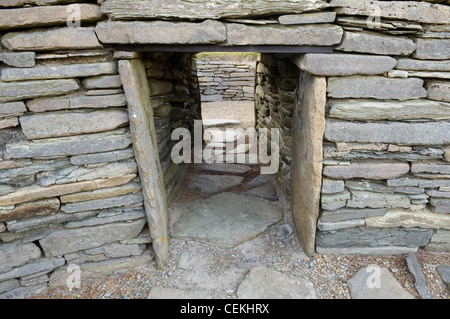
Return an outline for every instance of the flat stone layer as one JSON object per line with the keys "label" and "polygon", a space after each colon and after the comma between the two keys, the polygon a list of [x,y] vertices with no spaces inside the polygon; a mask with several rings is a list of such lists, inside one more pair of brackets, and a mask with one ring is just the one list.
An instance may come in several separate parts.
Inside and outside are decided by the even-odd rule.
{"label": "flat stone layer", "polygon": [[301,13],[307,11],[314,11],[320,9],[329,7],[328,2],[321,0],[291,0],[283,1],[251,0],[242,1],[230,0],[199,0],[195,1],[171,0],[165,0],[163,6],[160,0],[132,1],[124,0],[107,0],[101,7],[102,12],[106,14],[114,20],[129,20],[150,19],[165,18],[188,19],[200,20],[205,19],[236,18],[263,16],[279,14],[284,14]]}
{"label": "flat stone layer", "polygon": [[100,62],[102,63],[77,64],[54,66],[40,66],[32,68],[9,68],[2,71],[1,81],[5,82],[16,81],[32,80],[55,79],[69,78],[94,76],[106,74],[114,74],[118,72],[116,64],[113,62]]}
{"label": "flat stone layer", "polygon": [[79,22],[90,22],[97,21],[101,19],[102,14],[98,5],[80,3],[80,4],[64,6],[53,6],[33,7],[5,10],[0,11],[0,30],[4,30],[16,28],[49,26],[60,25],[65,25],[72,20],[74,13],[78,13],[77,18]]}
{"label": "flat stone layer", "polygon": [[414,52],[414,57],[419,59],[442,60],[450,59],[450,39],[429,39],[420,38],[416,39],[417,49],[415,53]]}
{"label": "flat stone layer", "polygon": [[30,81],[23,81],[16,83],[8,83],[0,82],[0,103],[40,97],[63,95],[77,91],[79,88],[79,84],[74,79],[62,79],[58,80],[52,80]]}
{"label": "flat stone layer", "polygon": [[71,28],[65,27],[67,28],[45,29],[21,32],[11,32],[4,35],[1,39],[2,45],[8,49],[14,51],[44,51],[70,49],[101,49],[102,47],[98,40],[93,27],[81,27]]}
{"label": "flat stone layer", "polygon": [[48,199],[32,202],[22,204],[18,205],[12,210],[8,210],[0,209],[0,222],[18,219],[49,215],[57,213],[59,210],[60,204],[59,200],[55,198],[56,199]]}
{"label": "flat stone layer", "polygon": [[360,178],[378,180],[390,179],[399,177],[409,172],[410,167],[408,163],[390,162],[356,162],[346,166],[325,166],[323,174],[331,178],[342,179],[347,179]]}
{"label": "flat stone layer", "polygon": [[124,94],[117,94],[101,96],[88,96],[77,94],[73,95],[69,95],[47,98],[40,98],[28,101],[27,101],[26,105],[31,112],[40,112],[61,110],[68,109],[93,108],[99,108],[118,107],[126,105],[126,98]]}
{"label": "flat stone layer", "polygon": [[307,45],[330,46],[341,42],[343,32],[342,28],[338,26],[325,24],[321,25],[287,26],[283,27],[263,26],[250,26],[242,24],[227,24],[227,45]]}
{"label": "flat stone layer", "polygon": [[182,238],[189,239],[225,248],[232,248],[246,241],[254,238],[260,234],[271,225],[281,220],[282,216],[282,209],[271,205],[259,199],[251,197],[225,192],[192,205],[188,209],[173,226],[173,234],[175,238]]}
{"label": "flat stone layer", "polygon": [[60,4],[73,3],[77,1],[78,0],[3,0],[0,4],[0,8],[20,7],[26,4],[37,5],[49,5]]}
{"label": "flat stone layer", "polygon": [[450,123],[446,122],[412,123],[395,122],[387,123],[362,123],[338,121],[328,121],[326,127],[325,134],[325,138],[330,141],[337,142],[377,143],[389,143],[407,145],[445,145],[450,144]]}
{"label": "flat stone layer", "polygon": [[450,84],[449,82],[437,81],[431,81],[427,83],[427,98],[432,100],[450,102]]}
{"label": "flat stone layer", "polygon": [[188,188],[198,189],[202,194],[210,194],[215,193],[220,191],[224,191],[230,188],[241,184],[244,178],[242,176],[222,175],[198,174],[191,176],[191,181]]}
{"label": "flat stone layer", "polygon": [[98,23],[96,27],[96,33],[100,41],[104,43],[157,44],[198,44],[219,43],[226,40],[226,30],[224,25],[217,21],[207,20],[201,23],[175,22],[156,21],[154,22],[145,21],[125,22],[111,21]]}
{"label": "flat stone layer", "polygon": [[329,97],[340,98],[364,98],[387,99],[404,100],[422,98],[426,97],[427,93],[423,86],[424,82],[422,79],[414,78],[405,79],[391,78],[387,78],[379,76],[350,76],[348,77],[332,77],[328,79],[328,84],[327,91]]}
{"label": "flat stone layer", "polygon": [[23,131],[28,139],[36,139],[54,137],[59,137],[91,133],[103,132],[115,129],[127,123],[128,121],[128,111],[119,109],[91,111],[41,113],[33,114],[28,114],[20,117],[20,123]]}
{"label": "flat stone layer", "polygon": [[324,76],[360,75],[371,75],[382,74],[391,70],[394,68],[397,62],[394,58],[386,56],[375,56],[351,54],[341,54],[337,53],[331,54],[320,54],[308,53],[294,60],[294,61],[300,69],[312,74]]}

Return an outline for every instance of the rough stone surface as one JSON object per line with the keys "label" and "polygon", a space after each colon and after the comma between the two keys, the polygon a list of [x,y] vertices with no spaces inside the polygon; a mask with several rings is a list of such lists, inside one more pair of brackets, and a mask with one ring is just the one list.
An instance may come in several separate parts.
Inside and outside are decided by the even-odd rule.
{"label": "rough stone surface", "polygon": [[335,121],[328,121],[326,126],[325,137],[328,141],[341,142],[374,143],[389,143],[405,145],[445,145],[450,144],[450,123],[444,122],[416,123],[404,123],[400,122],[382,123],[363,123]]}
{"label": "rough stone surface", "polygon": [[121,88],[122,86],[121,82],[120,77],[119,75],[104,75],[102,76],[95,77],[84,79],[82,82],[83,86],[88,89],[96,89],[117,88]]}
{"label": "rough stone surface", "polygon": [[124,195],[110,198],[89,200],[80,202],[66,204],[61,207],[61,210],[67,213],[72,213],[84,211],[88,211],[108,208],[122,206],[130,205],[138,203],[142,203],[143,199],[142,194],[132,194],[130,195]]}
{"label": "rough stone surface", "polygon": [[0,209],[0,222],[7,221],[17,219],[27,218],[39,216],[44,216],[54,214],[59,211],[60,204],[59,200],[55,198],[56,199],[50,199],[32,202],[20,204],[14,207],[15,208],[10,210],[4,209]]}
{"label": "rough stone surface", "polygon": [[359,270],[347,283],[350,290],[351,299],[414,299],[414,297],[409,293],[399,284],[391,273],[387,268],[376,266],[369,266]]}
{"label": "rough stone surface", "polygon": [[366,53],[382,55],[409,55],[415,51],[416,45],[413,41],[407,38],[398,36],[384,35],[378,33],[366,32],[353,32],[345,31],[342,41],[335,49],[340,51]]}
{"label": "rough stone surface", "polygon": [[0,257],[2,257],[0,260],[0,273],[9,272],[12,268],[24,265],[26,263],[31,260],[41,257],[41,253],[38,247],[33,243],[17,244],[19,243],[0,244]]}
{"label": "rough stone surface", "polygon": [[40,240],[39,242],[47,257],[56,256],[61,256],[65,254],[82,250],[101,246],[110,243],[125,239],[136,237],[140,232],[146,223],[146,220],[141,219],[127,223],[117,223],[76,229],[60,230],[55,231],[48,236]]}
{"label": "rough stone surface", "polygon": [[419,59],[442,60],[450,59],[450,39],[429,39],[419,38],[416,39],[417,49],[412,57]]}
{"label": "rough stone surface", "polygon": [[5,153],[4,154],[5,158],[30,158],[67,156],[93,153],[110,151],[114,150],[123,149],[131,145],[131,138],[128,130],[122,129],[118,129],[110,132],[89,134],[69,137],[64,137],[44,139],[33,141],[27,141],[7,144]]}
{"label": "rough stone surface", "polygon": [[427,98],[432,100],[450,102],[450,85],[448,82],[438,81],[431,81],[427,83]]}
{"label": "rough stone surface", "polygon": [[217,163],[201,163],[203,164],[198,164],[197,163],[196,168],[203,170],[218,172],[224,173],[239,174],[244,174],[250,171],[252,168],[246,165],[237,164]]}
{"label": "rough stone surface", "polygon": [[65,6],[55,6],[33,7],[5,10],[0,11],[0,30],[5,30],[18,28],[52,26],[63,25],[67,25],[68,22],[72,22],[73,15],[74,11],[78,14],[77,21],[84,22],[92,22],[100,20],[102,16],[99,5],[79,3],[81,4]]}
{"label": "rough stone surface", "polygon": [[214,196],[195,204],[191,205],[188,209],[173,226],[173,236],[177,238],[184,238],[214,245],[219,247],[228,248],[234,247],[246,241],[254,238],[282,218],[282,209],[255,198],[226,192]]}
{"label": "rough stone surface", "polygon": [[9,103],[0,103],[0,118],[12,116],[17,116],[22,114],[26,112],[27,110],[25,106],[24,102],[13,102]]}
{"label": "rough stone surface", "polygon": [[29,110],[33,112],[40,112],[61,110],[68,109],[91,108],[97,108],[118,107],[126,105],[126,99],[124,94],[117,94],[101,96],[88,96],[75,94],[77,95],[69,95],[60,97],[44,98],[40,98],[29,101],[26,103]]}
{"label": "rough stone surface", "polygon": [[74,79],[63,79],[59,80],[26,81],[15,83],[8,83],[0,82],[0,103],[40,97],[61,95],[73,92],[79,90],[79,85]]}
{"label": "rough stone surface", "polygon": [[[450,119],[450,103],[432,101],[425,99],[401,101],[381,101],[358,99],[332,99],[328,102],[329,108],[328,117],[335,118],[360,121],[399,120],[446,120]],[[430,89],[427,94],[430,95]]]}
{"label": "rough stone surface", "polygon": [[140,191],[141,187],[140,183],[134,182],[116,187],[106,188],[101,189],[89,192],[85,192],[61,196],[60,199],[62,203],[70,203],[87,201],[113,197],[119,196]]}
{"label": "rough stone surface", "polygon": [[336,18],[336,12],[317,12],[315,13],[310,13],[287,15],[283,15],[278,18],[279,23],[283,25],[311,24],[322,23],[333,23]]}
{"label": "rough stone surface", "polygon": [[4,63],[9,66],[16,67],[27,68],[35,66],[36,62],[35,60],[36,54],[33,52],[2,52],[4,53],[0,53],[0,61]]}
{"label": "rough stone surface", "polygon": [[336,44],[341,41],[343,30],[339,26],[327,25],[312,25],[297,27],[288,27],[280,28],[268,26],[249,26],[242,24],[226,24],[227,34],[227,45],[307,45],[328,46]]}
{"label": "rough stone surface", "polygon": [[94,28],[88,27],[79,27],[74,28],[66,28],[50,29],[36,30],[24,32],[12,32],[4,35],[1,40],[3,46],[12,51],[44,51],[70,49],[99,49],[103,47],[99,42],[95,34]]}
{"label": "rough stone surface", "polygon": [[432,295],[429,287],[428,287],[426,279],[421,269],[417,259],[414,253],[409,253],[406,259],[406,260],[408,268],[411,273],[414,277],[415,283],[415,287],[419,294],[423,299],[432,299]]}
{"label": "rough stone surface", "polygon": [[407,228],[416,227],[436,229],[450,229],[450,214],[444,214],[434,213],[427,208],[419,211],[420,212],[401,209],[396,209],[388,210],[384,216],[372,217],[366,218],[366,225],[370,227],[403,227]]}
{"label": "rough stone surface", "polygon": [[[275,180],[274,175],[268,174],[262,174],[257,177],[253,179],[245,185],[246,188],[262,186],[268,183],[274,182]],[[235,165],[234,163],[233,166]]]}
{"label": "rough stone surface", "polygon": [[447,288],[450,292],[450,266],[448,265],[441,265],[436,268],[442,280],[447,287]]}
{"label": "rough stone surface", "polygon": [[102,63],[78,64],[51,66],[39,66],[32,68],[8,68],[2,71],[2,81],[6,82],[15,81],[33,80],[56,79],[93,76],[105,74],[112,74],[117,73],[117,65],[113,62],[100,62]]}
{"label": "rough stone surface", "polygon": [[331,223],[343,221],[347,220],[364,218],[368,217],[381,216],[385,215],[386,211],[385,209],[365,209],[345,208],[331,211],[326,210],[322,212],[321,218],[320,218],[322,222],[327,223]]}
{"label": "rough stone surface", "polygon": [[21,277],[41,272],[47,270],[52,270],[63,265],[65,262],[64,258],[45,258],[39,260],[35,262],[29,263],[22,266],[17,267],[7,272],[0,274],[0,282],[15,278]]}
{"label": "rough stone surface", "polygon": [[119,161],[135,157],[134,156],[133,148],[127,148],[127,149],[109,152],[81,155],[71,157],[70,162],[74,165],[84,165],[91,164],[106,163]]}
{"label": "rough stone surface", "polygon": [[297,65],[300,69],[313,74],[323,76],[363,75],[373,75],[382,74],[391,70],[394,68],[397,62],[394,58],[386,56],[371,56],[367,55],[345,54],[333,53],[335,54],[320,54],[308,53],[294,60]]}
{"label": "rough stone surface", "polygon": [[316,299],[316,293],[314,289],[313,284],[306,280],[301,278],[292,278],[282,272],[262,267],[251,268],[250,271],[238,287],[237,294],[238,299]]}
{"label": "rough stone surface", "polygon": [[443,162],[437,162],[434,161],[430,162],[415,162],[411,164],[411,172],[414,173],[429,173],[438,174],[449,175],[450,173],[450,164]]}
{"label": "rough stone surface", "polygon": [[439,71],[443,72],[446,71],[450,71],[450,61],[446,60],[442,61],[434,60],[422,60],[406,58],[398,58],[397,61],[396,69],[405,70],[431,71]]}
{"label": "rough stone surface", "polygon": [[340,180],[334,180],[325,178],[323,179],[322,192],[324,194],[332,194],[339,193],[344,191],[345,187],[344,181]]}
{"label": "rough stone surface", "polygon": [[133,22],[125,22],[111,21],[98,23],[96,29],[96,33],[102,43],[157,44],[202,44],[219,43],[226,40],[226,30],[224,25],[217,21],[207,20],[201,23],[173,22],[166,22],[162,21],[150,22],[141,21]]}
{"label": "rough stone surface", "polygon": [[387,99],[404,100],[421,98],[426,97],[427,93],[423,86],[424,82],[423,80],[415,78],[405,79],[370,76],[351,76],[349,77],[332,77],[328,79],[328,84],[327,91],[329,97],[340,98],[364,98]]}
{"label": "rough stone surface", "polygon": [[263,186],[257,187],[246,192],[243,194],[262,198],[271,201],[278,201],[279,198],[275,187],[273,184],[268,184]]}
{"label": "rough stone surface", "polygon": [[351,197],[351,193],[346,190],[344,190],[344,191],[340,193],[330,194],[323,194],[321,197],[321,205],[323,209],[328,210],[335,210],[346,206],[347,202]]}
{"label": "rough stone surface", "polygon": [[408,208],[411,206],[410,199],[409,195],[405,194],[398,194],[380,193],[361,191],[351,190],[351,200],[347,201],[347,206],[351,208],[395,208],[397,207]]}
{"label": "rough stone surface", "polygon": [[20,123],[23,131],[28,139],[37,139],[53,137],[59,137],[91,133],[95,133],[113,130],[127,123],[128,123],[128,112],[125,110],[116,109],[114,110],[84,111],[59,112],[32,114],[28,114],[20,117]]}
{"label": "rough stone surface", "polygon": [[325,166],[323,174],[331,178],[342,179],[365,178],[363,179],[381,180],[397,178],[409,172],[410,167],[408,163],[394,162],[354,162],[347,166]]}
{"label": "rough stone surface", "polygon": [[230,188],[238,185],[242,183],[243,177],[238,176],[222,175],[197,174],[192,176],[191,181],[188,188],[193,188],[198,190],[204,194],[210,194],[226,190]]}

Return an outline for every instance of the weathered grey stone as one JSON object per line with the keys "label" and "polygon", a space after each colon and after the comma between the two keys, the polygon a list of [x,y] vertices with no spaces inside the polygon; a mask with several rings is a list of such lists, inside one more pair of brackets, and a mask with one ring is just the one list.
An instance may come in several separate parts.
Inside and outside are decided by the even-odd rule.
{"label": "weathered grey stone", "polygon": [[106,244],[129,238],[135,237],[139,234],[146,222],[146,220],[142,219],[126,223],[116,223],[91,227],[87,227],[74,229],[57,230],[55,231],[45,238],[41,239],[39,242],[47,257],[56,256],[61,256],[65,254],[96,247],[102,246]]}
{"label": "weathered grey stone", "polygon": [[377,180],[394,179],[408,173],[410,168],[408,163],[392,162],[354,162],[347,166],[325,166],[323,173],[326,176],[337,179],[346,179],[361,178]]}
{"label": "weathered grey stone", "polygon": [[51,270],[64,265],[65,261],[64,258],[45,258],[39,260],[35,262],[29,263],[22,266],[17,267],[7,272],[0,274],[0,281],[4,281],[15,278],[26,276],[32,274],[41,272],[45,270]]}
{"label": "weathered grey stone", "polygon": [[[266,184],[275,182],[275,180],[274,175],[268,174],[261,174],[246,184],[245,185],[246,188],[255,187],[261,186]],[[233,166],[237,164],[232,164]]]}
{"label": "weathered grey stone", "polygon": [[[392,120],[396,121],[401,120],[446,120],[450,119],[450,103],[431,101],[426,99],[402,101],[382,101],[353,99],[332,99],[328,102],[329,108],[328,117],[351,120],[364,121]],[[430,95],[430,89],[427,94]]]}
{"label": "weathered grey stone", "polygon": [[415,227],[439,229],[450,229],[450,214],[442,214],[434,213],[427,208],[419,211],[420,212],[401,209],[396,209],[388,210],[384,216],[372,217],[366,218],[366,225],[370,227],[404,227],[408,228]]}
{"label": "weathered grey stone", "polygon": [[0,299],[24,299],[31,296],[41,294],[46,292],[47,290],[47,286],[46,284],[42,284],[40,285],[29,287],[19,287],[8,292],[0,295]]}
{"label": "weathered grey stone", "polygon": [[99,49],[103,47],[99,42],[95,34],[94,28],[90,27],[77,27],[75,28],[66,28],[50,29],[36,30],[24,32],[13,32],[5,34],[1,39],[2,45],[8,49],[14,51],[43,51],[72,49]]}
{"label": "weathered grey stone", "polygon": [[445,145],[450,144],[450,123],[444,122],[416,123],[404,123],[400,122],[382,123],[363,123],[336,121],[328,121],[326,127],[325,134],[325,138],[330,141],[337,142],[377,143],[390,143],[404,145]]}
{"label": "weathered grey stone", "polygon": [[28,7],[24,8],[4,10],[0,11],[0,30],[4,30],[31,27],[66,25],[74,21],[74,11],[77,14],[76,21],[85,22],[92,22],[100,20],[102,16],[99,6],[94,4],[87,4],[81,3],[76,5],[60,6]]}
{"label": "weathered grey stone", "polygon": [[101,22],[96,25],[96,33],[99,39],[102,43],[157,44],[200,44],[219,43],[226,40],[226,30],[224,25],[217,21],[207,20],[201,23],[173,22],[158,21],[154,22],[145,21],[123,22],[115,21]]}
{"label": "weathered grey stone", "polygon": [[397,281],[387,268],[376,266],[369,266],[359,270],[347,283],[350,290],[351,299],[414,299],[414,297],[403,288]]}
{"label": "weathered grey stone", "polygon": [[423,86],[424,82],[423,80],[416,78],[403,79],[399,78],[391,78],[372,76],[351,76],[347,77],[332,77],[328,79],[328,84],[327,91],[329,97],[340,98],[365,98],[386,99],[405,100],[426,97],[427,93]]}
{"label": "weathered grey stone", "polygon": [[308,1],[300,0],[276,1],[277,2],[252,0],[246,1],[217,1],[203,0],[192,2],[187,2],[180,0],[166,0],[165,5],[161,6],[160,0],[151,0],[135,2],[131,2],[124,0],[109,0],[102,5],[102,12],[115,20],[130,20],[163,18],[190,19],[202,20],[207,19],[236,18],[264,16],[278,14],[284,14],[301,13],[305,11],[314,11],[320,9],[329,7],[329,4],[321,0],[312,0]]}
{"label": "weathered grey stone", "polygon": [[265,184],[267,185],[257,187],[250,190],[244,193],[244,195],[248,195],[257,197],[265,199],[271,201],[278,201],[279,198],[275,187],[273,184]]}
{"label": "weathered grey stone", "polygon": [[436,213],[445,214],[446,216],[450,216],[450,199],[438,198],[431,198],[430,201],[432,211]]}
{"label": "weathered grey stone", "polygon": [[337,50],[348,52],[356,52],[383,55],[409,55],[415,51],[416,45],[412,40],[405,37],[393,36],[370,32],[353,32],[345,31],[342,40],[339,45],[334,48]]}
{"label": "weathered grey stone", "polygon": [[102,133],[87,134],[78,136],[68,137],[52,138],[33,141],[28,141],[6,144],[6,150],[4,154],[4,158],[26,158],[53,157],[68,156],[101,152],[105,152],[115,150],[127,148],[131,143],[130,132],[126,129],[118,129],[113,131]]}
{"label": "weathered grey stone", "polygon": [[12,116],[18,116],[26,112],[27,110],[25,106],[24,102],[12,102],[10,103],[0,103],[0,118]]}
{"label": "weathered grey stone", "polygon": [[340,42],[342,37],[343,31],[341,27],[326,24],[320,25],[311,25],[295,27],[293,26],[281,27],[263,26],[249,26],[242,24],[226,24],[227,34],[227,45],[309,45],[328,46],[336,44]]}
{"label": "weathered grey stone", "polygon": [[149,85],[150,92],[150,96],[155,96],[167,94],[172,92],[173,89],[173,85],[171,81],[161,80],[156,80],[152,79],[148,81]]}
{"label": "weathered grey stone", "polygon": [[143,198],[141,194],[133,194],[129,195],[125,195],[114,197],[102,199],[89,200],[81,202],[71,203],[66,204],[61,207],[61,210],[67,213],[71,213],[109,208],[128,205],[139,203],[143,202]]}
{"label": "weathered grey stone", "polygon": [[85,219],[78,221],[74,221],[68,222],[65,226],[65,228],[70,228],[70,229],[74,228],[87,227],[110,224],[120,222],[128,222],[134,220],[145,218],[145,212],[142,210],[137,210],[135,211],[127,212],[123,213],[119,213],[115,215],[109,216],[99,216],[100,214],[95,217],[89,217]]}
{"label": "weathered grey stone", "polygon": [[321,205],[323,209],[328,210],[335,210],[346,206],[347,202],[351,197],[351,193],[346,190],[342,192],[334,194],[323,194],[321,197]]}
{"label": "weathered grey stone", "polygon": [[350,190],[367,191],[383,193],[396,193],[409,194],[412,196],[422,196],[426,190],[424,188],[405,186],[401,187],[391,186],[387,186],[385,182],[363,181],[357,181],[347,180],[345,183],[346,188]]}
{"label": "weathered grey stone", "polygon": [[442,61],[429,60],[421,60],[406,58],[401,58],[397,60],[396,69],[405,70],[431,71],[450,71],[450,61],[446,60]]}
{"label": "weathered grey stone", "polygon": [[314,289],[314,285],[309,281],[299,278],[292,278],[278,271],[261,267],[251,268],[250,271],[238,287],[237,294],[238,299],[316,299],[316,293]]}
{"label": "weathered grey stone", "polygon": [[365,218],[367,217],[382,216],[386,213],[386,209],[364,209],[344,208],[339,209],[331,211],[326,210],[322,212],[320,219],[323,223],[334,223],[343,221],[348,220]]}
{"label": "weathered grey stone", "polygon": [[349,219],[341,221],[331,222],[325,222],[320,218],[319,218],[317,226],[319,230],[324,231],[329,231],[348,228],[354,227],[363,226],[365,225],[365,221],[363,218],[355,219]]}
{"label": "weathered grey stone", "polygon": [[71,157],[70,162],[74,165],[83,165],[92,164],[105,163],[119,161],[135,157],[134,156],[133,148],[127,148],[127,149],[116,151],[101,153],[90,154],[84,155],[80,155]]}
{"label": "weathered grey stone", "polygon": [[59,97],[35,99],[27,102],[26,104],[29,110],[33,112],[38,112],[53,111],[67,109],[92,108],[97,108],[118,107],[126,105],[126,99],[124,94],[119,94],[100,96],[88,96],[76,94],[77,95],[70,95]]}
{"label": "weathered grey stone", "polygon": [[424,246],[424,250],[428,251],[439,252],[450,252],[450,231],[448,230],[441,229],[437,229],[433,235],[429,243],[425,248]]}
{"label": "weathered grey stone", "polygon": [[445,198],[450,198],[450,192],[439,191],[435,190],[427,190],[426,194],[432,197]]}
{"label": "weathered grey stone", "polygon": [[9,66],[25,68],[34,67],[36,63],[35,61],[36,55],[34,52],[2,52],[4,53],[0,53],[0,61],[4,63]]}
{"label": "weathered grey stone", "polygon": [[220,175],[196,174],[191,177],[191,181],[188,188],[193,188],[198,190],[204,194],[210,194],[226,190],[230,188],[241,184],[244,178],[240,176]]}
{"label": "weathered grey stone", "polygon": [[95,89],[116,88],[121,88],[122,86],[121,82],[120,77],[119,75],[102,75],[104,76],[100,76],[91,78],[87,78],[82,81],[82,83],[86,89]]}
{"label": "weathered grey stone", "polygon": [[329,232],[318,232],[317,237],[317,245],[323,248],[327,247],[331,248],[360,246],[361,247],[377,247],[392,246],[413,247],[415,248],[427,245],[434,231],[430,229],[414,228],[386,228],[364,227],[355,227]]}
{"label": "weathered grey stone", "polygon": [[396,61],[394,58],[386,56],[377,56],[348,54],[341,54],[337,53],[333,54],[320,54],[308,53],[294,60],[294,61],[300,69],[312,74],[324,76],[362,75],[373,75],[382,74],[391,70],[395,67]]}
{"label": "weathered grey stone", "polygon": [[18,126],[19,124],[19,122],[17,118],[0,118],[0,129],[1,129]]}
{"label": "weathered grey stone", "polygon": [[17,244],[19,243],[0,244],[0,273],[9,272],[12,268],[24,265],[26,263],[31,260],[41,257],[41,253],[38,247],[33,243]]}
{"label": "weathered grey stone", "polygon": [[449,82],[437,81],[431,81],[427,83],[427,98],[432,100],[450,102],[450,84]]}
{"label": "weathered grey stone", "polygon": [[91,133],[95,133],[113,130],[128,123],[128,111],[120,109],[105,109],[107,110],[89,111],[67,111],[47,113],[28,114],[20,117],[20,123],[24,133],[28,139],[38,139],[54,137],[59,137]]}
{"label": "weathered grey stone", "polygon": [[173,234],[175,238],[183,238],[211,244],[215,246],[227,248],[234,247],[246,241],[254,238],[282,218],[282,209],[271,205],[256,198],[225,192],[192,205],[188,209],[173,226]]}
{"label": "weathered grey stone", "polygon": [[0,5],[0,9],[1,8],[19,7],[27,4],[44,5],[63,4],[76,2],[76,0],[3,0]]}
{"label": "weathered grey stone", "polygon": [[450,39],[431,39],[417,38],[416,40],[417,48],[413,56],[415,58],[422,59],[439,60],[443,60],[450,59]]}
{"label": "weathered grey stone", "polygon": [[324,23],[333,23],[336,18],[336,12],[316,12],[314,13],[295,14],[289,15],[283,15],[278,18],[279,23],[283,25],[309,24]]}
{"label": "weathered grey stone", "polygon": [[59,200],[55,198],[56,199],[39,200],[41,201],[30,202],[17,205],[11,210],[4,209],[0,209],[0,222],[6,221],[33,217],[51,215],[57,213],[59,210],[60,204]]}
{"label": "weathered grey stone", "polygon": [[6,292],[8,292],[20,286],[19,281],[16,279],[11,279],[11,280],[0,282],[0,294],[2,294]]}
{"label": "weathered grey stone", "polygon": [[450,164],[443,162],[437,162],[433,161],[431,162],[415,162],[411,164],[411,172],[414,173],[425,173],[444,174],[450,174]]}
{"label": "weathered grey stone", "polygon": [[388,186],[409,187],[431,188],[440,187],[449,187],[450,185],[450,180],[444,180],[446,179],[438,180],[440,179],[433,180],[420,178],[408,177],[410,176],[406,177],[387,181]]}
{"label": "weathered grey stone", "polygon": [[428,287],[426,279],[421,269],[415,254],[411,253],[407,256],[406,260],[409,271],[410,271],[414,278],[415,283],[415,287],[420,296],[424,299],[433,299],[432,296],[430,288]]}
{"label": "weathered grey stone", "polygon": [[33,80],[56,79],[80,77],[86,77],[107,74],[113,74],[117,73],[117,67],[115,62],[100,62],[98,63],[80,64],[76,64],[53,66],[39,66],[32,68],[8,68],[3,70],[1,78],[3,82]]}
{"label": "weathered grey stone", "polygon": [[81,202],[113,197],[119,196],[140,191],[141,187],[140,183],[134,182],[120,186],[109,188],[105,188],[89,192],[85,192],[66,195],[61,196],[60,199],[62,203],[68,203]]}
{"label": "weathered grey stone", "polygon": [[436,268],[436,269],[442,280],[447,287],[447,290],[450,291],[450,266],[448,265],[441,265]]}
{"label": "weathered grey stone", "polygon": [[410,197],[406,194],[388,194],[371,192],[363,191],[359,191],[351,190],[351,199],[348,199],[347,206],[351,208],[398,208],[396,207],[408,208],[411,206]]}
{"label": "weathered grey stone", "polygon": [[335,180],[324,178],[323,180],[322,189],[322,193],[325,194],[332,194],[339,193],[344,191],[345,187],[344,181],[340,180]]}
{"label": "weathered grey stone", "polygon": [[408,71],[408,77],[428,78],[437,79],[442,79],[446,80],[450,79],[450,72],[438,72],[418,71]]}
{"label": "weathered grey stone", "polygon": [[212,171],[217,172],[225,173],[238,174],[244,174],[248,172],[252,169],[250,166],[238,164],[216,163],[204,163],[200,164],[197,164],[196,167],[202,170]]}
{"label": "weathered grey stone", "polygon": [[338,247],[331,248],[329,247],[325,247],[317,246],[317,253],[324,254],[331,254],[335,255],[340,254],[370,255],[385,255],[389,256],[396,255],[404,255],[409,253],[418,251],[418,247],[389,246],[372,247],[362,246]]}
{"label": "weathered grey stone", "polygon": [[0,82],[0,103],[40,97],[61,95],[74,92],[79,89],[78,83],[72,79],[62,79],[60,80],[25,81],[23,81],[16,83],[8,83]]}
{"label": "weathered grey stone", "polygon": [[330,4],[338,14],[353,15],[375,16],[392,19],[397,19],[435,24],[444,24],[448,23],[448,18],[450,14],[450,10],[447,5],[433,4],[427,2],[413,1],[415,2],[405,1],[392,2],[390,1],[383,1],[361,0],[356,2],[351,0],[332,0]]}

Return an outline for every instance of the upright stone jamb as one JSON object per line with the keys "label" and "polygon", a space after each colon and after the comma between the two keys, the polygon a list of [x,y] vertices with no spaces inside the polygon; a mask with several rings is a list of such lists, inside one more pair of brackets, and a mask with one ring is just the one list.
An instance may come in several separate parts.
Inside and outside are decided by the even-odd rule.
{"label": "upright stone jamb", "polygon": [[151,105],[149,88],[144,65],[140,59],[135,59],[131,60],[119,60],[119,72],[127,100],[130,121],[130,128],[135,156],[141,180],[144,199],[144,204],[149,225],[152,242],[156,257],[156,265],[158,269],[163,269],[168,257],[168,211],[166,194],[163,173],[159,159],[156,134],[153,115],[153,110]]}

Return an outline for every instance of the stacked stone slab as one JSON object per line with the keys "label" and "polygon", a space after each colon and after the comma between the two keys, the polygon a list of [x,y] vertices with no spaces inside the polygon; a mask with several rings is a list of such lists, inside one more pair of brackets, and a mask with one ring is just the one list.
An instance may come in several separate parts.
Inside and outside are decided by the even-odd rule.
{"label": "stacked stone slab", "polygon": [[230,101],[253,100],[254,96],[255,80],[255,62],[241,62],[230,60],[220,61],[197,60],[198,78],[201,91],[201,98],[203,102]]}

